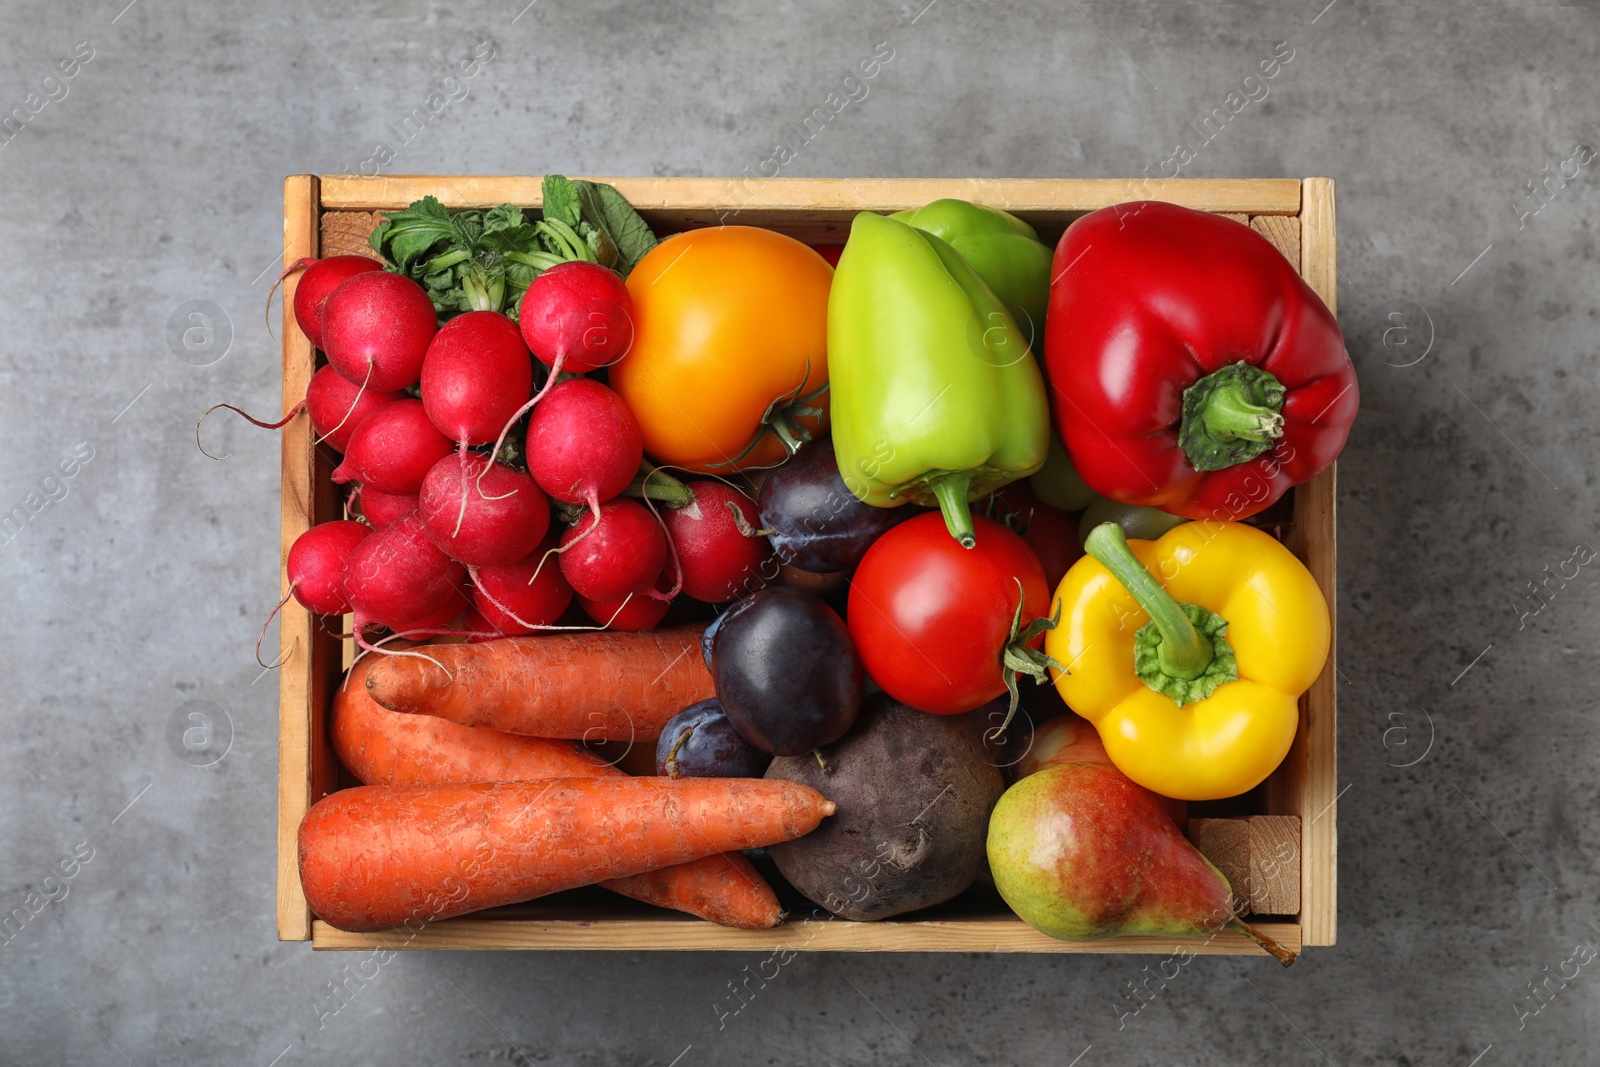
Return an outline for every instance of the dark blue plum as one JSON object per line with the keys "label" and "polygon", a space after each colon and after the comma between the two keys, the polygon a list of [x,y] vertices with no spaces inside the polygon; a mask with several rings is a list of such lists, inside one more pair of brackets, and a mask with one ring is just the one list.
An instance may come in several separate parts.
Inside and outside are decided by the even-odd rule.
{"label": "dark blue plum", "polygon": [[757,778],[763,775],[772,757],[751,745],[731,725],[719,701],[711,699],[694,704],[675,715],[665,726],[656,747],[656,774],[668,777],[724,777]]}
{"label": "dark blue plum", "polygon": [[912,506],[881,508],[861,502],[850,492],[839,472],[831,440],[822,440],[807,445],[793,458],[771,472],[763,484],[759,500],[761,523],[780,561],[812,573],[831,573],[854,568],[874,541],[889,528],[923,510]]}
{"label": "dark blue plum", "polygon": [[843,619],[818,596],[792,587],[780,586],[761,591],[735,604],[721,617],[712,644],[711,671],[718,698],[730,723],[752,746],[776,756],[804,754],[841,738],[856,720],[863,694],[864,670]]}

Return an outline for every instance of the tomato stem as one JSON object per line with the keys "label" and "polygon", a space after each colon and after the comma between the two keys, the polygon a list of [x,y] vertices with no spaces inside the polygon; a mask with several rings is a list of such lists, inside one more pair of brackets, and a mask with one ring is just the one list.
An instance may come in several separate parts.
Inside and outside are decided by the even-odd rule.
{"label": "tomato stem", "polygon": [[1014,614],[1008,641],[1002,651],[1002,675],[1008,691],[1009,701],[1007,716],[1000,726],[989,732],[988,738],[992,743],[1001,737],[1014,716],[1020,701],[1018,674],[1027,674],[1038,684],[1046,684],[1049,680],[1048,667],[1067,674],[1066,668],[1047,654],[1031,646],[1041,634],[1053,629],[1060,623],[1061,599],[1057,598],[1051,616],[1034,619],[1024,627],[1022,623],[1024,609],[1025,593],[1020,579],[1014,578],[1019,597]]}
{"label": "tomato stem", "polygon": [[794,456],[803,445],[811,440],[811,432],[790,416],[789,410],[781,408],[773,411],[767,419],[767,424],[784,447],[788,456]]}

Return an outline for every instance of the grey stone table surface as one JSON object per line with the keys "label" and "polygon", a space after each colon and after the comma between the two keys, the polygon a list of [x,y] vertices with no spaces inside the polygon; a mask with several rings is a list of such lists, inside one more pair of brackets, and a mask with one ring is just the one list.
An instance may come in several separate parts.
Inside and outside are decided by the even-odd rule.
{"label": "grey stone table surface", "polygon": [[[725,1063],[1578,1064],[1595,1062],[1600,818],[1594,619],[1599,611],[1596,350],[1600,20],[1594,8],[1480,0],[1402,6],[1350,0],[1208,4],[1077,2],[748,3],[394,2],[179,5],[171,0],[9,3],[0,44],[0,284],[9,318],[0,341],[0,509],[25,514],[1,535],[0,915],[23,909],[0,942],[0,1061],[9,1064]],[[1266,960],[1199,959],[1137,1001],[1145,957],[801,955],[734,1017],[714,1007],[752,957],[705,954],[404,954],[334,1014],[323,997],[353,959],[274,941],[275,693],[250,650],[277,593],[277,438],[231,423],[208,426],[226,464],[195,451],[194,419],[219,399],[270,412],[279,404],[276,347],[261,318],[279,252],[283,175],[358,170],[387,144],[386,173],[752,174],[835,89],[853,98],[781,171],[808,176],[1333,176],[1339,182],[1340,317],[1365,392],[1360,419],[1340,466],[1340,940],[1284,972]],[[225,759],[193,767],[173,739],[188,701],[216,704],[232,732]],[[180,338],[189,301],[220,308],[214,335]],[[880,44],[893,55],[868,82],[844,81]],[[433,91],[444,100],[436,118],[396,132]],[[1202,124],[1236,92],[1246,99],[1220,130]],[[1281,43],[1292,55],[1269,81],[1253,75]],[[478,51],[474,78],[443,82]]]}

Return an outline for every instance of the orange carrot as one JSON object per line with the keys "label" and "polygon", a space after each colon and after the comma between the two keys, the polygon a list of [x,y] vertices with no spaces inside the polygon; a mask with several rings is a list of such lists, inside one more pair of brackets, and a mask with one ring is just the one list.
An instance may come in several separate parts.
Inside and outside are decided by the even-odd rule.
{"label": "orange carrot", "polygon": [[419,656],[388,657],[370,667],[365,684],[374,701],[394,711],[434,715],[462,725],[481,726],[526,736],[591,740],[653,739],[675,713],[715,693],[699,647],[703,624],[658,631],[565,633],[504,639],[472,645],[429,646],[426,654],[445,669]]}
{"label": "orange carrot", "polygon": [[784,913],[775,893],[750,861],[739,851],[730,851],[646,873],[600,882],[604,888],[641,902],[699,917],[723,926],[744,929],[768,929],[776,926],[783,920]]}
{"label": "orange carrot", "polygon": [[[519,736],[458,725],[435,717],[396,714],[370,700],[364,682],[376,656],[369,655],[354,664],[335,697],[329,726],[334,749],[340,760],[364,785],[427,785],[569,777],[614,776],[623,773],[598,756],[569,741]],[[436,654],[438,646],[431,646],[428,654]]]}
{"label": "orange carrot", "polygon": [[808,786],[786,781],[758,779],[572,778],[446,786],[365,786],[337,791],[314,804],[299,828],[299,869],[302,886],[314,913],[340,930],[363,932],[431,922],[618,877],[637,875],[719,853],[774,844],[804,836],[837,806]]}
{"label": "orange carrot", "polygon": [[[523,737],[487,729],[461,726],[439,718],[399,714],[379,706],[369,698],[363,680],[374,659],[371,655],[355,663],[334,698],[330,727],[334,749],[343,764],[365,785],[439,785],[568,777],[621,777],[623,771],[570,741]],[[605,888],[644,903],[685,912],[721,925],[750,929],[771,928],[781,920],[781,907],[771,888],[742,854],[734,852],[601,883]]]}

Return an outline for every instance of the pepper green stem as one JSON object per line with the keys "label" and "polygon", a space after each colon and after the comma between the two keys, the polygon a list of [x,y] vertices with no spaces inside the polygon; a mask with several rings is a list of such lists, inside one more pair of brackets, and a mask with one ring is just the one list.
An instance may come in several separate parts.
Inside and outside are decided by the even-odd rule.
{"label": "pepper green stem", "polygon": [[1202,412],[1202,417],[1209,432],[1219,438],[1262,442],[1274,440],[1282,434],[1283,419],[1281,414],[1267,406],[1252,402],[1242,384],[1231,381],[1213,391]]}
{"label": "pepper green stem", "polygon": [[1085,540],[1085,550],[1105,566],[1148,615],[1162,637],[1157,652],[1161,672],[1171,677],[1188,680],[1199,678],[1211,664],[1215,656],[1214,643],[1202,636],[1180,605],[1135,557],[1129,548],[1120,526],[1107,522],[1096,527]]}
{"label": "pepper green stem", "polygon": [[1287,390],[1272,373],[1239,360],[1197,380],[1183,392],[1178,442],[1196,471],[1217,471],[1252,459],[1269,450],[1284,432],[1283,406]]}
{"label": "pepper green stem", "polygon": [[969,470],[952,472],[933,479],[928,485],[939,504],[948,531],[965,549],[975,548],[976,538],[969,505],[968,494],[974,472]]}

